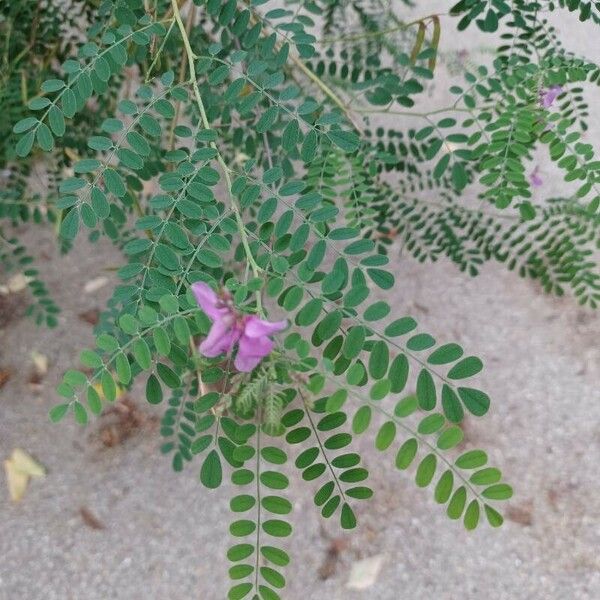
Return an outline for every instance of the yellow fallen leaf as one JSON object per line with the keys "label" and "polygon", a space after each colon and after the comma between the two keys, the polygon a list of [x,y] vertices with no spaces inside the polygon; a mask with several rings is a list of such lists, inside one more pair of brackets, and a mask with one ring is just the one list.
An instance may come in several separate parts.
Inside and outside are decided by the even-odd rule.
{"label": "yellow fallen leaf", "polygon": [[46,472],[44,467],[23,450],[19,448],[14,448],[10,460],[11,460],[19,471],[20,471],[31,477],[43,477]]}
{"label": "yellow fallen leaf", "polygon": [[22,273],[17,273],[8,280],[5,285],[0,286],[0,291],[3,295],[7,295],[11,293],[17,293],[23,290],[27,287],[28,283],[32,281],[32,278],[26,276]]}
{"label": "yellow fallen leaf", "polygon": [[37,373],[41,376],[46,375],[48,368],[48,360],[47,356],[38,352],[34,350],[31,353],[31,358],[34,364],[35,369]]}
{"label": "yellow fallen leaf", "polygon": [[9,493],[12,501],[17,502],[21,500],[27,488],[30,477],[42,477],[46,474],[44,467],[36,461],[28,454],[20,448],[15,448],[11,454],[10,458],[4,461],[4,465]]}
{"label": "yellow fallen leaf", "polygon": [[9,493],[11,500],[18,503],[22,498],[26,490],[29,479],[28,475],[19,470],[11,459],[5,459],[4,465]]}

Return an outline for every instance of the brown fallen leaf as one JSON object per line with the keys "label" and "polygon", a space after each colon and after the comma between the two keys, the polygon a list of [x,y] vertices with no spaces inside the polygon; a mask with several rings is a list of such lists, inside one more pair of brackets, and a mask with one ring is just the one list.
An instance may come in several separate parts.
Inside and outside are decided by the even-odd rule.
{"label": "brown fallen leaf", "polygon": [[323,581],[334,575],[342,553],[348,546],[348,540],[344,538],[335,538],[330,541],[326,556],[318,571],[319,576]]}
{"label": "brown fallen leaf", "polygon": [[10,370],[4,368],[0,368],[0,389],[8,382],[11,377],[12,373]]}
{"label": "brown fallen leaf", "polygon": [[28,454],[19,448],[15,448],[10,457],[4,461],[4,465],[9,493],[12,501],[17,502],[23,498],[30,478],[37,478],[45,476],[45,470],[43,466],[36,461]]}
{"label": "brown fallen leaf", "polygon": [[25,292],[19,294],[3,295],[0,292],[0,329],[22,317],[25,313],[27,304],[24,300],[24,296]]}
{"label": "brown fallen leaf", "polygon": [[110,448],[120,445],[142,428],[149,425],[154,425],[157,421],[156,417],[144,414],[132,400],[125,396],[105,410],[102,416],[103,423],[98,434],[100,441],[105,447]]}
{"label": "brown fallen leaf", "polygon": [[93,308],[82,312],[78,314],[78,318],[83,321],[93,326],[97,325],[99,321],[99,317],[100,313],[99,309]]}
{"label": "brown fallen leaf", "polygon": [[533,504],[530,500],[516,506],[511,506],[506,510],[506,515],[509,520],[524,526],[531,526],[533,521]]}
{"label": "brown fallen leaf", "polygon": [[96,530],[101,530],[105,529],[105,525],[86,507],[83,506],[78,509],[84,523],[90,528]]}

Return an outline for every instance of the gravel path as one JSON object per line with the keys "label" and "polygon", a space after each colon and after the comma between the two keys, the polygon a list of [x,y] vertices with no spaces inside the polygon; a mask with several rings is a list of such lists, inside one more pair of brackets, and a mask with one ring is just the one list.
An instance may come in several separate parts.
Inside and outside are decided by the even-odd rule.
{"label": "gravel path", "polygon": [[[443,261],[425,266],[405,258],[397,265],[398,292],[393,304],[399,314],[411,314],[440,340],[456,340],[483,358],[486,365],[480,384],[492,395],[493,407],[486,419],[467,421],[467,440],[486,449],[516,488],[505,526],[495,531],[484,525],[471,534],[447,519],[428,491],[417,490],[408,476],[394,470],[392,453],[380,454],[361,441],[376,496],[359,510],[360,528],[351,535],[342,534],[333,523],[324,523],[312,503],[310,488],[293,482],[295,535],[291,547],[294,563],[285,600],[312,598],[396,600],[400,598],[448,600],[490,598],[496,600],[593,600],[600,597],[600,484],[596,473],[600,455],[600,320],[596,314],[578,307],[571,298],[559,299],[543,295],[536,285],[490,263],[478,279],[470,279]],[[38,243],[49,287],[63,310],[58,328],[50,333],[15,313],[0,332],[0,366],[13,369],[12,377],[0,391],[0,458],[5,458],[15,446],[25,448],[48,468],[47,478],[31,483],[22,504],[10,504],[5,486],[0,484],[0,600],[167,600],[183,598],[220,599],[227,588],[228,486],[209,493],[197,483],[197,466],[176,475],[158,451],[159,440],[154,411],[133,393],[141,412],[129,438],[111,449],[103,445],[105,418],[82,429],[70,423],[50,425],[46,410],[56,401],[53,389],[63,371],[76,364],[79,350],[92,341],[91,326],[78,316],[104,304],[110,285],[91,295],[83,292],[85,283],[119,260],[112,247],[78,242],[75,252],[59,259],[47,234]],[[381,562],[374,585],[360,592],[346,588],[350,569],[356,561],[368,558]],[[29,384],[32,349],[49,356],[50,368],[38,391]],[[585,38],[573,40],[576,48],[586,42]],[[590,130],[600,131],[597,121]]]}

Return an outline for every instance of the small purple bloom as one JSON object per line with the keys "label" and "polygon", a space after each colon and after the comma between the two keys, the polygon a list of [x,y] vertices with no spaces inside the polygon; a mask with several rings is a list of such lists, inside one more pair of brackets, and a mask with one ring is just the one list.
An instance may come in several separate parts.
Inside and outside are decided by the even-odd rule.
{"label": "small purple bloom", "polygon": [[230,296],[226,294],[219,295],[203,281],[192,284],[192,290],[200,307],[212,319],[213,323],[208,335],[199,346],[200,353],[207,357],[215,357],[221,354],[231,352],[237,343],[238,349],[234,363],[238,371],[250,372],[272,351],[274,344],[269,336],[279,332],[287,327],[287,321],[270,322],[253,315],[242,314],[237,311]]}
{"label": "small purple bloom", "polygon": [[543,181],[540,175],[539,174],[539,168],[536,166],[535,168],[529,176],[529,180],[532,186],[535,187],[540,187],[543,185]]}
{"label": "small purple bloom", "polygon": [[540,90],[540,96],[539,100],[540,104],[543,108],[549,108],[553,104],[556,99],[563,91],[562,87],[558,85],[554,85],[549,88],[545,90]]}

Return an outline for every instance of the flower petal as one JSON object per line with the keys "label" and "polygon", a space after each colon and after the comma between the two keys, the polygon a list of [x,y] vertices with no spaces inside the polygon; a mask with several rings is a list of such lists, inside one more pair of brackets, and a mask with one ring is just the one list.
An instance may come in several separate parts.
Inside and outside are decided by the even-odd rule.
{"label": "flower petal", "polygon": [[219,298],[215,291],[205,282],[200,281],[195,283],[191,287],[194,295],[199,306],[211,319],[215,320],[220,318],[225,315],[229,310],[225,307],[218,307],[219,302]]}
{"label": "flower petal", "polygon": [[561,86],[557,85],[552,85],[549,89],[545,90],[540,93],[540,99],[541,105],[545,108],[549,108],[553,104],[557,97],[561,94],[563,90]]}
{"label": "flower petal", "polygon": [[272,351],[274,344],[267,336],[263,336],[255,338],[248,337],[247,335],[242,335],[239,341],[237,354],[234,363],[238,371],[249,372],[253,370],[260,362],[260,361]]}
{"label": "flower petal", "polygon": [[239,331],[232,329],[227,320],[221,319],[216,319],[213,324],[208,335],[200,345],[199,350],[202,355],[212,358],[224,353],[228,353],[233,347],[240,335]]}
{"label": "flower petal", "polygon": [[287,320],[272,322],[261,319],[256,316],[252,315],[247,317],[244,324],[244,334],[251,338],[257,338],[274,334],[284,330],[288,324]]}

